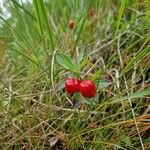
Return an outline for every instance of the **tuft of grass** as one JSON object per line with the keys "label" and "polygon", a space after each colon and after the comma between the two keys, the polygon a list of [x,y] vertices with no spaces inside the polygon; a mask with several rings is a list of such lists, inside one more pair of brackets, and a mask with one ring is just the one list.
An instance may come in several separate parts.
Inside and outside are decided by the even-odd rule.
{"label": "tuft of grass", "polygon": [[[106,150],[104,149],[125,150],[129,149],[134,150],[150,150],[150,127],[149,123],[150,119],[150,55],[149,38],[150,34],[149,29],[150,28],[149,21],[150,17],[149,12],[150,4],[149,0],[132,0],[128,1],[124,0],[120,1],[114,0],[78,0],[74,1],[70,0],[31,0],[23,1],[12,0],[8,1],[4,1],[0,8],[0,149],[69,149],[74,150],[81,149]],[[93,80],[97,88],[97,92],[95,97],[91,99],[86,99],[79,94],[69,95],[65,92],[64,87],[65,80],[69,77],[73,77]],[[73,19],[75,23],[75,28],[71,31],[67,25],[70,19]],[[93,11],[93,15],[89,16],[89,11]]]}

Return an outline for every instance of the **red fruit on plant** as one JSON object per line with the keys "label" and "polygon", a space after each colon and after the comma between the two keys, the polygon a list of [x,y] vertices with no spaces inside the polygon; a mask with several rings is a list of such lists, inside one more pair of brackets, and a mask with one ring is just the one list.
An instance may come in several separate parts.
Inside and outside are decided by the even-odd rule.
{"label": "red fruit on plant", "polygon": [[65,89],[68,94],[72,94],[79,91],[79,80],[78,79],[70,78],[66,80],[65,85]]}
{"label": "red fruit on plant", "polygon": [[75,24],[73,20],[71,19],[69,22],[69,27],[71,31],[73,29]]}
{"label": "red fruit on plant", "polygon": [[95,15],[95,10],[92,6],[92,8],[90,8],[88,12],[88,16],[89,18],[93,18]]}
{"label": "red fruit on plant", "polygon": [[95,85],[92,81],[88,80],[82,80],[80,83],[80,91],[82,95],[83,96],[89,98],[90,98],[94,97],[96,93],[96,89]]}

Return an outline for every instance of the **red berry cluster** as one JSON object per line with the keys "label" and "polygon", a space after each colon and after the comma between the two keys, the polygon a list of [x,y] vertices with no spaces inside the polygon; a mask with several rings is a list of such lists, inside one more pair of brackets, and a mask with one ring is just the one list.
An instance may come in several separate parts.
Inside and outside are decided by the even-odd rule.
{"label": "red berry cluster", "polygon": [[65,85],[65,91],[66,89],[67,93],[72,94],[78,92],[80,92],[82,95],[83,96],[87,98],[91,98],[95,96],[96,92],[96,88],[94,83],[92,81],[88,80],[79,80],[74,78],[70,78],[66,80]]}

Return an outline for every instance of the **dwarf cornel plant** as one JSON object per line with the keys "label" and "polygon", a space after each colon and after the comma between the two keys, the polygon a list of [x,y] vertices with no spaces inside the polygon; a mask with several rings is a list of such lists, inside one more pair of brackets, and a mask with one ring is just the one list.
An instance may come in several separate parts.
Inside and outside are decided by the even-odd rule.
{"label": "dwarf cornel plant", "polygon": [[[109,149],[116,150],[150,150],[150,109],[149,105],[150,97],[150,34],[150,0],[5,0],[1,0],[0,3],[0,149],[28,149],[40,149],[44,150],[49,149],[80,150],[105,150]],[[68,87],[68,81],[65,89],[65,81],[71,79]],[[81,82],[76,84],[76,80]]]}

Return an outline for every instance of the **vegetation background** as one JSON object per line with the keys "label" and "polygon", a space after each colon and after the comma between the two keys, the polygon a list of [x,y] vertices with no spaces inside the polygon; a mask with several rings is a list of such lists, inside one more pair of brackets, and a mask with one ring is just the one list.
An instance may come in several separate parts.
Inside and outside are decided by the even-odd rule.
{"label": "vegetation background", "polygon": [[[87,150],[150,150],[150,50],[150,0],[32,0],[2,0],[0,6],[0,108],[0,149],[19,149],[26,150],[35,149],[40,150],[42,149]],[[91,99],[85,99],[79,93],[72,95],[68,95],[64,90],[64,82],[69,77],[78,77],[93,80],[97,87],[97,93],[95,97]],[[74,20],[75,26],[73,30],[69,30],[68,23],[70,19]]]}

